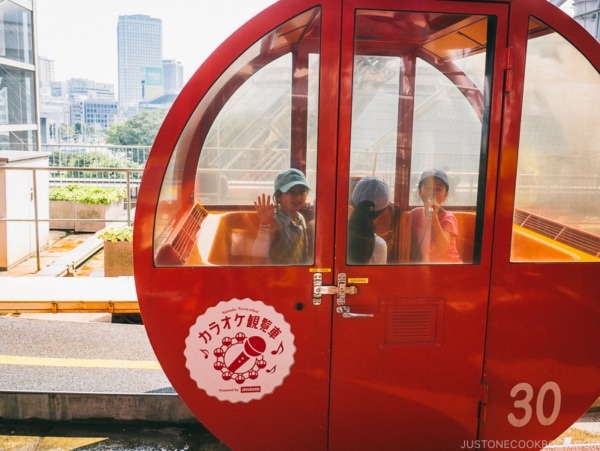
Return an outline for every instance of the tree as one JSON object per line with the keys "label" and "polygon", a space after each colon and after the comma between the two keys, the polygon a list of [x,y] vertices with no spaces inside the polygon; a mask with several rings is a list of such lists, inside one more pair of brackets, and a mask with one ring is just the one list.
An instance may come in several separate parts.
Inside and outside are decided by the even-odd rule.
{"label": "tree", "polygon": [[[73,168],[73,170],[67,171],[56,177],[77,178],[81,179],[86,178],[113,179],[125,178],[124,172],[112,171],[84,172],[76,170],[79,168],[131,168],[138,167],[138,165],[117,155],[109,153],[105,150],[91,150],[83,149],[76,149],[72,152],[54,151],[50,157],[50,165],[54,167],[64,167]],[[136,179],[138,174],[133,174]]]}
{"label": "tree", "polygon": [[145,111],[141,111],[125,122],[120,124],[112,124],[106,131],[106,140],[107,144],[121,145],[126,146],[148,146],[152,144],[167,112],[167,110],[162,110]]}
{"label": "tree", "polygon": [[75,134],[75,130],[73,126],[67,124],[61,123],[58,128],[57,135],[56,137],[58,142],[70,142],[72,141]]}

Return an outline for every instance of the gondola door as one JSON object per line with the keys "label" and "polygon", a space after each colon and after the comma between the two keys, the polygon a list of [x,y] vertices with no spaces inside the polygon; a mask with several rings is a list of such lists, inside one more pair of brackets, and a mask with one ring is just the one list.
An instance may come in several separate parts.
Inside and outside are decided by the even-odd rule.
{"label": "gondola door", "polygon": [[[502,67],[494,61],[503,59],[507,7],[500,4],[484,5],[438,2],[414,2],[403,2],[399,12],[397,2],[373,1],[365,8],[357,1],[345,1],[343,18],[339,153],[335,275],[339,289],[331,301],[334,306],[331,379],[329,448],[334,449],[456,449],[477,438],[489,285],[495,177],[498,152],[498,130],[500,102],[492,104],[490,99],[501,94]],[[365,177],[375,177],[389,187],[389,203],[374,221],[377,233],[386,243],[387,259],[352,260],[350,248],[357,235],[350,224],[365,195],[353,195]],[[436,250],[431,225],[417,228],[413,218],[426,216],[419,184],[423,173],[434,168],[437,181],[448,190],[441,209],[455,217],[458,229],[449,234],[460,256],[451,258]],[[383,208],[378,201],[372,200],[371,211]]]}

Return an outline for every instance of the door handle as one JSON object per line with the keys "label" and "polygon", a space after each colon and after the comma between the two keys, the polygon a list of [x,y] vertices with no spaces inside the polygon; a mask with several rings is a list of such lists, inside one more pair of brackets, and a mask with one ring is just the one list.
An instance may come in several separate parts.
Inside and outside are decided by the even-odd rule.
{"label": "door handle", "polygon": [[358,289],[354,286],[347,286],[346,281],[346,273],[338,273],[338,286],[322,286],[322,273],[314,273],[313,278],[313,305],[321,305],[322,295],[326,294],[331,295],[337,295],[337,304],[341,306],[345,304],[345,298],[347,294],[358,294]]}
{"label": "door handle", "polygon": [[367,318],[375,316],[373,314],[357,313],[352,313],[350,310],[350,306],[346,305],[341,305],[336,308],[336,312],[342,314],[343,319],[344,318]]}
{"label": "door handle", "polygon": [[321,305],[322,295],[327,294],[337,296],[337,303],[336,312],[341,314],[345,318],[366,318],[373,317],[373,314],[356,313],[352,313],[350,306],[345,304],[345,298],[347,294],[358,294],[358,289],[354,286],[347,286],[347,278],[345,273],[338,273],[338,286],[322,286],[322,273],[314,273],[313,278],[313,305]]}

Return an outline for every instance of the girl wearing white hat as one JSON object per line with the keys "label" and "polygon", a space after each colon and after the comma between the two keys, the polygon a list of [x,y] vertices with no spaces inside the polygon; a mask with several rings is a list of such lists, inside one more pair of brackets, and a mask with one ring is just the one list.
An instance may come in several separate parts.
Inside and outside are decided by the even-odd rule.
{"label": "girl wearing white hat", "polygon": [[387,243],[375,233],[375,219],[389,207],[389,188],[385,181],[375,176],[366,176],[359,181],[354,189],[351,198],[354,209],[348,223],[348,235],[347,256],[349,264],[387,264]]}

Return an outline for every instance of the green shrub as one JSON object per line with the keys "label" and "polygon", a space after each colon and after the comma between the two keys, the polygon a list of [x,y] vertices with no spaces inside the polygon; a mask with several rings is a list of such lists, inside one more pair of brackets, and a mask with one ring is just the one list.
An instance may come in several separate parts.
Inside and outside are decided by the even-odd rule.
{"label": "green shrub", "polygon": [[104,241],[133,241],[133,226],[119,225],[114,225],[105,228],[97,232],[96,236]]}
{"label": "green shrub", "polygon": [[109,205],[127,197],[127,193],[125,188],[103,187],[72,184],[50,188],[49,200],[66,201],[70,201],[84,204],[105,205]]}

